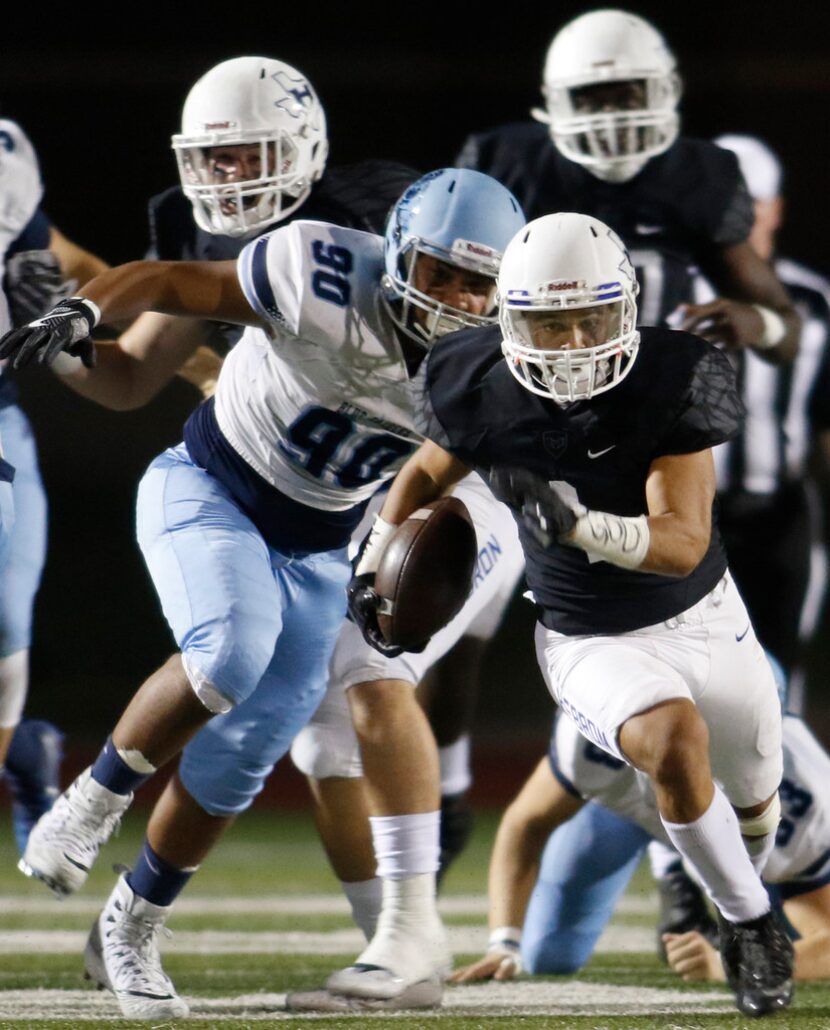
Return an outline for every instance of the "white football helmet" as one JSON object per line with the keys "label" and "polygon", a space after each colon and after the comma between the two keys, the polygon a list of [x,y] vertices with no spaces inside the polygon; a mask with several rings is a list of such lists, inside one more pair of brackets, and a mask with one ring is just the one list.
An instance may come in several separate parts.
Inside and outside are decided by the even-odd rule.
{"label": "white football helmet", "polygon": [[[183,107],[182,132],[171,137],[184,193],[192,203],[196,224],[206,232],[237,237],[252,235],[283,219],[305,201],[314,182],[323,174],[328,150],[324,111],[309,81],[298,71],[282,61],[260,57],[241,57],[222,62],[206,73],[192,88]],[[217,182],[210,166],[211,148],[233,148],[247,146],[252,154],[255,174]]]}
{"label": "white football helmet", "polygon": [[[563,155],[605,181],[622,182],[631,179],[652,158],[669,149],[679,133],[678,103],[682,91],[674,57],[660,33],[644,19],[625,11],[606,9],[587,13],[566,24],[554,38],[548,50],[542,90],[546,101],[546,111],[535,109],[533,115],[548,124],[554,144]],[[590,92],[583,89],[616,83],[637,83],[640,88],[631,106],[617,107],[607,99],[591,102]]]}
{"label": "white football helmet", "polygon": [[[502,350],[512,373],[530,392],[564,403],[591,398],[616,386],[630,371],[638,351],[640,336],[636,329],[638,283],[623,243],[613,230],[594,217],[572,213],[556,213],[530,221],[511,241],[505,252],[498,277],[499,319],[503,335]],[[581,329],[574,331],[570,323],[577,323]]]}

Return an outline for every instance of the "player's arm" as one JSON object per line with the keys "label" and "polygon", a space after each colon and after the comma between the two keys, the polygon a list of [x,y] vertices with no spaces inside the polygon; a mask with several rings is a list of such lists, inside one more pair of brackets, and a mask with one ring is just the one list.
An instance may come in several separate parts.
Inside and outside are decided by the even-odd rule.
{"label": "player's arm", "polygon": [[470,468],[447,451],[427,439],[402,468],[393,482],[379,517],[390,526],[398,526],[417,509],[438,499],[470,472]]}
{"label": "player's arm", "polygon": [[[784,910],[788,919],[801,936],[794,943],[794,977],[798,980],[830,979],[830,884],[816,890],[784,901]],[[684,934],[667,934],[663,936],[669,965],[686,981],[701,981],[724,982],[725,978],[719,954],[701,934],[695,931]]]}
{"label": "player's arm", "polygon": [[112,268],[88,282],[75,297],[63,302],[40,318],[6,335],[0,342],[0,358],[13,357],[14,368],[24,365],[34,357],[48,364],[62,351],[78,355],[89,368],[94,364],[94,348],[89,339],[92,328],[101,323],[118,323],[130,321],[146,311],[179,316],[189,316],[255,326],[266,324],[249,304],[237,279],[236,262],[169,262],[139,261]]}
{"label": "player's arm", "polygon": [[706,304],[687,306],[684,328],[714,342],[719,342],[734,348],[750,347],[771,363],[785,363],[793,360],[798,351],[801,323],[786,290],[777,277],[771,265],[758,256],[748,242],[741,242],[714,251],[701,265],[702,270],[723,296]]}
{"label": "player's arm", "polygon": [[551,833],[578,812],[585,802],[565,790],[552,773],[548,757],[540,762],[515,799],[504,813],[498,829],[491,858],[488,883],[490,940],[488,950],[481,959],[454,972],[450,979],[455,982],[466,982],[485,979],[504,980],[511,978],[521,971],[519,953],[521,931],[530,897],[538,875],[541,854]]}
{"label": "player's arm", "polygon": [[49,249],[58,259],[63,277],[68,280],[74,280],[78,286],[82,286],[108,269],[108,264],[99,257],[70,240],[59,231],[55,226],[51,225],[50,230]]}
{"label": "player's arm", "polygon": [[374,588],[375,576],[385,549],[397,527],[419,508],[438,499],[471,471],[449,453],[430,441],[425,441],[402,468],[394,480],[381,512],[376,517],[369,535],[361,547],[354,574],[347,591],[349,617],[360,629],[365,641],[388,658],[402,654],[402,647],[388,643],[379,627],[378,614],[380,599]]}
{"label": "player's arm", "polygon": [[709,449],[689,454],[662,456],[652,462],[646,482],[648,549],[639,568],[643,571],[673,576],[686,576],[696,568],[708,550],[711,536],[711,514],[715,491],[715,474],[711,451]]}
{"label": "player's arm", "polygon": [[547,482],[541,477],[522,469],[493,469],[490,485],[497,497],[520,512],[526,526],[544,548],[559,543],[583,549],[592,561],[605,561],[627,569],[680,577],[691,574],[708,550],[711,534],[711,511],[715,488],[714,467],[709,449],[687,454],[662,456],[652,461],[646,483],[647,515],[627,516],[589,509],[580,503],[572,486],[563,482]]}
{"label": "player's arm", "polygon": [[80,296],[93,302],[101,313],[100,323],[117,322],[135,318],[147,311],[179,316],[190,316],[247,325],[263,326],[263,322],[250,306],[238,282],[236,261],[209,262],[137,261],[113,268],[87,283],[79,292]]}
{"label": "player's arm", "polygon": [[[188,367],[188,362],[207,348],[200,346],[205,336],[204,320],[146,312],[133,322],[117,339],[96,343],[96,364],[89,368],[77,357],[60,353],[51,367],[71,389],[82,396],[112,410],[132,410],[147,404],[178,374]],[[210,351],[213,360],[210,364],[204,361],[185,378],[204,391],[205,383],[216,377],[222,361]]]}

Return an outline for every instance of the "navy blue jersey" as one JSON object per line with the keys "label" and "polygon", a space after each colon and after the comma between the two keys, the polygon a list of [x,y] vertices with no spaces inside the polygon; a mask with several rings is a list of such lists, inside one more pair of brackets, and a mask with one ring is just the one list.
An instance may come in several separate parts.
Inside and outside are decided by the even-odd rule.
{"label": "navy blue jersey", "polygon": [[[639,353],[626,379],[594,399],[563,405],[531,393],[514,378],[501,354],[501,331],[496,327],[458,332],[439,341],[430,352],[426,372],[427,401],[424,433],[486,478],[494,466],[523,467],[549,480],[563,480],[575,487],[580,501],[590,509],[634,517],[647,512],[645,486],[651,463],[660,456],[693,453],[729,439],[740,430],[742,410],[731,365],[723,353],[691,334],[656,328],[643,328]],[[568,634],[625,632],[669,619],[697,602],[715,586],[727,567],[724,551],[714,519],[710,546],[700,565],[687,577],[679,578],[622,569],[606,562],[590,562],[584,550],[557,544],[544,549],[519,521],[520,538],[527,561],[527,581],[546,627]]]}
{"label": "navy blue jersey", "polygon": [[642,325],[660,325],[679,304],[693,301],[692,272],[694,265],[713,275],[713,255],[720,249],[747,240],[753,221],[753,209],[735,155],[708,141],[681,137],[663,154],[649,161],[641,172],[624,184],[603,182],[580,165],[563,157],[552,143],[547,126],[531,122],[506,125],[468,138],[456,163],[494,176],[513,192],[529,220],[550,213],[569,211],[595,216],[615,230],[628,248],[641,286],[638,309]]}
{"label": "navy blue jersey", "polygon": [[[380,234],[384,231],[387,212],[420,173],[404,165],[380,160],[370,160],[327,170],[300,207],[282,220],[262,230],[263,233],[298,219],[321,221]],[[159,260],[235,260],[249,239],[207,233],[196,225],[191,205],[179,185],[151,198],[149,205],[151,244],[148,257]],[[243,332],[239,326],[216,323],[205,342],[223,356]]]}

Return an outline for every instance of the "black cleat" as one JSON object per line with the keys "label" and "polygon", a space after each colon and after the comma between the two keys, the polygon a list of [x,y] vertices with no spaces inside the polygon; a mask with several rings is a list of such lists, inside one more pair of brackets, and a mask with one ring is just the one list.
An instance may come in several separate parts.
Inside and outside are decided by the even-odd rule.
{"label": "black cleat", "polygon": [[709,910],[703,891],[688,875],[682,866],[670,870],[667,875],[658,881],[659,897],[659,921],[657,931],[657,947],[658,955],[663,962],[667,962],[665,945],[662,940],[663,933],[681,934],[693,931],[699,932],[713,947],[718,948],[718,927]]}
{"label": "black cleat", "polygon": [[758,1017],[785,1009],[790,1005],[793,995],[793,945],[775,913],[771,912],[749,922],[731,923],[720,916],[720,954],[729,985],[735,993],[737,1008],[747,1016]]}
{"label": "black cleat", "polygon": [[473,813],[467,801],[466,793],[442,795],[440,815],[440,856],[437,882],[438,886],[449,867],[462,852],[469,841],[473,827]]}

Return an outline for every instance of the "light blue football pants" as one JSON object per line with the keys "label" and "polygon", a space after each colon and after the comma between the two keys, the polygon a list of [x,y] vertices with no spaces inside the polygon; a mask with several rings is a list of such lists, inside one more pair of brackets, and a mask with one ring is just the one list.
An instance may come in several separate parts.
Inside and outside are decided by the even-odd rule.
{"label": "light blue football pants", "polygon": [[28,649],[31,643],[34,602],[45,562],[47,537],[47,501],[40,475],[35,444],[29,421],[19,407],[13,405],[0,409],[0,432],[5,460],[16,468],[10,499],[7,488],[2,518],[4,524],[11,523],[5,562],[0,580],[0,658]]}
{"label": "light blue football pants", "polygon": [[191,741],[183,751],[178,775],[189,792],[210,815],[230,815],[246,809],[261,789],[264,779],[317,708],[325,691],[328,662],[346,612],[346,589],[351,573],[345,549],[297,557],[270,547],[219,481],[192,463],[184,445],[167,451],[152,462],[138,489],[137,536],[166,617],[191,674],[210,684],[234,706],[225,714],[215,716]]}
{"label": "light blue football pants", "polygon": [[531,896],[522,935],[522,960],[527,972],[538,974],[570,974],[581,968],[590,957],[602,932],[612,916],[615,905],[625,890],[652,837],[634,823],[590,801],[570,820],[555,831],[546,844],[537,881]]}

